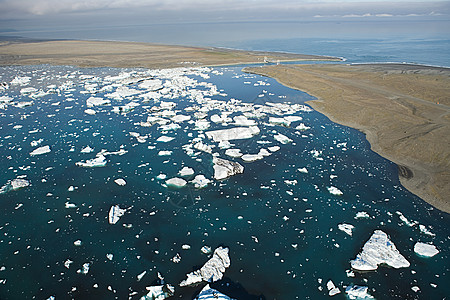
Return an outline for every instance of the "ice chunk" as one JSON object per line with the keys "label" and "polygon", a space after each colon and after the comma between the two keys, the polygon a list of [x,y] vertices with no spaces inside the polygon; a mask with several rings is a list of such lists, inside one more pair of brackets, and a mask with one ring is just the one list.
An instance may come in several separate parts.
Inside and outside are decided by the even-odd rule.
{"label": "ice chunk", "polygon": [[214,289],[210,288],[209,284],[207,284],[200,292],[194,300],[208,300],[212,299],[225,300],[231,300],[233,299],[227,296],[228,295],[223,294],[218,291]]}
{"label": "ice chunk", "polygon": [[200,141],[201,142],[199,142],[195,144],[194,143],[194,148],[201,151],[208,153],[212,153],[212,147]]}
{"label": "ice chunk", "polygon": [[230,161],[216,157],[214,157],[213,159],[214,167],[213,165],[214,171],[214,177],[217,181],[218,180],[224,179],[233,175],[243,173],[244,169],[244,167],[238,163],[236,162]]}
{"label": "ice chunk", "polygon": [[81,246],[82,245],[82,241],[80,240],[76,240],[76,242],[75,240],[73,244],[76,246]]}
{"label": "ice chunk", "polygon": [[92,107],[102,105],[110,105],[111,101],[107,99],[105,99],[98,97],[91,97],[87,99],[86,103],[88,107]]}
{"label": "ice chunk", "polygon": [[65,202],[65,208],[76,208],[77,207],[76,204],[68,202]]}
{"label": "ice chunk", "polygon": [[64,266],[68,269],[70,268],[70,265],[74,262],[72,260],[68,259],[64,262]]}
{"label": "ice chunk", "polygon": [[298,171],[302,173],[307,174],[308,172],[307,168],[305,167],[301,168],[299,168]]}
{"label": "ice chunk", "polygon": [[368,291],[368,287],[355,285],[351,285],[347,287],[345,291],[347,295],[348,298],[354,300],[363,300],[374,299],[374,297],[369,294]]}
{"label": "ice chunk", "polygon": [[337,188],[333,186],[329,186],[331,187],[327,187],[328,190],[330,194],[341,196],[339,195],[343,195],[343,192]]}
{"label": "ice chunk", "polygon": [[167,180],[165,182],[167,186],[172,187],[180,188],[185,186],[187,183],[185,179],[174,177],[176,178],[171,178]]}
{"label": "ice chunk", "polygon": [[168,156],[172,155],[173,152],[170,150],[162,150],[158,152],[158,156]]}
{"label": "ice chunk", "polygon": [[181,282],[179,286],[195,286],[203,281],[210,282],[214,282],[218,280],[222,279],[224,271],[230,266],[230,260],[228,254],[230,249],[226,248],[218,247],[214,252],[213,257],[204,264],[200,269],[193,272],[187,274],[187,279]]}
{"label": "ice chunk", "polygon": [[9,83],[12,85],[24,85],[28,84],[31,80],[31,77],[27,76],[15,76],[15,78]]}
{"label": "ice chunk", "polygon": [[430,244],[423,243],[421,242],[417,242],[414,246],[414,252],[419,255],[421,256],[428,257],[432,257],[437,254],[439,253],[439,251],[434,245]]}
{"label": "ice chunk", "polygon": [[346,233],[351,236],[352,236],[352,231],[354,228],[354,226],[350,224],[345,224],[345,223],[343,224],[338,224],[338,229]]}
{"label": "ice chunk", "polygon": [[246,117],[242,115],[241,116],[237,116],[233,118],[235,125],[240,126],[254,126],[258,124],[253,120],[250,120]]}
{"label": "ice chunk", "polygon": [[116,179],[115,178],[114,182],[119,185],[121,186],[125,186],[126,185],[126,181],[124,179],[120,178]]}
{"label": "ice chunk", "polygon": [[211,248],[210,246],[204,245],[203,247],[202,245],[201,252],[205,254],[210,254],[212,249]]}
{"label": "ice chunk", "polygon": [[123,216],[127,209],[122,209],[117,205],[113,206],[112,205],[109,211],[108,219],[110,224],[116,224],[119,220],[121,216]]}
{"label": "ice chunk", "polygon": [[42,139],[38,139],[40,140],[35,140],[31,142],[30,143],[30,144],[32,147],[36,147],[44,140]]}
{"label": "ice chunk", "polygon": [[84,112],[89,115],[95,115],[96,113],[96,111],[92,109],[86,109]]}
{"label": "ice chunk", "polygon": [[45,146],[43,146],[36,149],[31,152],[30,155],[32,156],[44,154],[51,152],[51,150],[49,146],[47,145]]}
{"label": "ice chunk", "polygon": [[295,126],[295,129],[303,131],[306,130],[310,129],[311,127],[306,126],[304,123],[300,123],[296,128]]}
{"label": "ice chunk", "polygon": [[327,283],[327,288],[329,292],[329,296],[333,296],[337,294],[341,293],[340,289],[334,285],[333,281],[331,280],[330,279]]}
{"label": "ice chunk", "polygon": [[30,186],[30,184],[28,180],[19,178],[17,178],[7,182],[5,185],[0,188],[0,194],[2,194],[11,191],[26,187]]}
{"label": "ice chunk", "polygon": [[187,250],[191,249],[191,246],[187,244],[183,244],[182,247],[183,250]]}
{"label": "ice chunk", "polygon": [[84,263],[81,269],[77,270],[77,273],[80,273],[86,275],[89,271],[90,267],[90,263]]}
{"label": "ice chunk", "polygon": [[194,174],[194,170],[192,168],[188,167],[184,166],[186,167],[184,167],[179,171],[179,175],[183,177],[186,176],[192,176]]}
{"label": "ice chunk", "polygon": [[108,260],[112,261],[113,259],[113,254],[107,254],[106,256]]}
{"label": "ice chunk", "polygon": [[174,137],[162,136],[160,137],[155,141],[160,142],[169,142],[175,139]]}
{"label": "ice chunk", "polygon": [[201,174],[197,175],[196,175],[194,179],[190,182],[193,183],[195,188],[203,188],[207,186],[211,181],[212,180],[207,179],[204,175]]}
{"label": "ice chunk", "polygon": [[101,155],[100,155],[96,157],[96,158],[88,160],[84,162],[83,161],[79,162],[76,163],[77,166],[86,167],[102,167],[106,165],[107,161],[105,156]]}
{"label": "ice chunk", "polygon": [[174,291],[175,291],[174,287],[168,284],[164,285],[162,285],[146,287],[146,288],[149,292],[144,296],[141,297],[140,300],[163,300],[174,295]]}
{"label": "ice chunk", "polygon": [[137,275],[137,281],[139,281],[146,275],[147,271],[143,271],[143,272]]}
{"label": "ice chunk", "polygon": [[292,139],[291,139],[286,136],[282,134],[278,134],[274,136],[274,139],[279,142],[283,144],[286,144],[292,142]]}
{"label": "ice chunk", "polygon": [[367,212],[363,211],[359,212],[357,212],[354,218],[355,219],[366,219],[370,218],[370,216]]}
{"label": "ice chunk", "polygon": [[251,126],[249,127],[236,127],[227,129],[211,131],[206,132],[206,136],[211,139],[212,139],[216,142],[234,140],[243,139],[247,139],[252,137],[255,135],[259,134],[260,130],[257,126]]}
{"label": "ice chunk", "polygon": [[247,162],[252,162],[258,160],[263,159],[263,156],[258,154],[246,154],[241,156],[242,160],[246,161]]}
{"label": "ice chunk", "polygon": [[369,271],[376,270],[380,264],[386,264],[394,268],[410,267],[410,263],[400,253],[389,239],[386,233],[380,230],[375,230],[370,239],[365,244],[362,250],[355,259],[350,262],[353,269],[361,271]]}
{"label": "ice chunk", "polygon": [[240,149],[227,149],[225,152],[225,154],[231,157],[240,157],[244,154],[242,154]]}
{"label": "ice chunk", "polygon": [[272,152],[275,152],[281,149],[280,148],[279,146],[270,146],[272,147],[268,147],[268,150]]}
{"label": "ice chunk", "polygon": [[171,262],[178,263],[181,261],[181,257],[179,253],[177,253],[171,260],[173,261]]}
{"label": "ice chunk", "polygon": [[89,146],[87,146],[81,149],[83,150],[79,151],[82,153],[90,153],[94,151],[94,149]]}

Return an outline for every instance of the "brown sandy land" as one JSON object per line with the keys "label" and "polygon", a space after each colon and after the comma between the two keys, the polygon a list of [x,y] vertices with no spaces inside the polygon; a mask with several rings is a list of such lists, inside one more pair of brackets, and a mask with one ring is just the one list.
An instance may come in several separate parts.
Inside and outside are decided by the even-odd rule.
{"label": "brown sandy land", "polygon": [[290,65],[268,66],[260,68],[246,68],[245,71],[273,77],[289,87],[305,91],[319,99],[308,102],[312,107],[328,116],[332,121],[358,129],[364,132],[374,151],[398,165],[401,183],[409,190],[437,208],[449,213],[450,207],[450,69],[398,64],[368,65],[323,65]]}
{"label": "brown sandy land", "polygon": [[338,60],[338,58],[308,55],[301,55],[285,53],[255,52],[234,50],[219,48],[207,48],[180,46],[172,46],[153,44],[124,42],[90,41],[61,40],[55,41],[23,41],[17,40],[0,42],[0,65],[32,65],[41,64],[64,65],[74,65],[82,67],[133,67],[156,68],[167,68],[184,66],[203,65],[211,66],[216,65],[227,65],[245,63],[262,63],[265,57],[272,61],[307,60]]}

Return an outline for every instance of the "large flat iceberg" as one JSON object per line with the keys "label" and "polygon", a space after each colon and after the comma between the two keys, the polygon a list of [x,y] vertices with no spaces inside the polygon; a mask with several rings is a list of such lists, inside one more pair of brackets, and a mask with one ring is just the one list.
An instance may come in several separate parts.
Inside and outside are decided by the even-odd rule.
{"label": "large flat iceberg", "polygon": [[372,271],[377,269],[380,264],[385,264],[397,269],[410,266],[410,263],[400,253],[392,242],[388,237],[387,234],[380,230],[375,230],[370,239],[364,245],[362,250],[355,259],[350,262],[353,269],[361,271]]}
{"label": "large flat iceberg", "polygon": [[252,137],[260,133],[259,127],[255,126],[251,126],[249,127],[236,127],[227,129],[211,131],[206,132],[206,136],[211,139],[212,139],[216,142],[234,140],[243,139],[247,139]]}

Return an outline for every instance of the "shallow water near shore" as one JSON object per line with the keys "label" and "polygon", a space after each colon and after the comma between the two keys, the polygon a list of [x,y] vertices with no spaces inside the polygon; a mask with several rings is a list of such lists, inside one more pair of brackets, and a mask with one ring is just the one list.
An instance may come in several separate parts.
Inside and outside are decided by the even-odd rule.
{"label": "shallow water near shore", "polygon": [[[325,116],[308,109],[298,109],[289,114],[303,119],[284,126],[270,122],[271,113],[248,119],[256,121],[260,133],[250,139],[229,141],[244,153],[255,154],[262,148],[280,146],[279,150],[259,160],[248,162],[225,155],[225,149],[203,135],[207,131],[234,127],[232,120],[226,124],[211,122],[211,115],[220,113],[219,105],[240,99],[230,112],[229,117],[242,116],[244,107],[262,107],[272,103],[302,104],[313,98],[307,94],[284,87],[272,79],[241,72],[239,67],[180,69],[178,73],[125,69],[81,69],[74,67],[31,66],[2,68],[0,81],[10,83],[0,95],[13,97],[1,112],[1,161],[0,187],[16,177],[30,181],[30,186],[0,194],[0,299],[46,299],[52,295],[57,299],[137,299],[146,293],[145,287],[159,283],[157,272],[164,276],[164,281],[175,286],[175,299],[193,299],[202,286],[187,288],[178,286],[188,273],[201,267],[209,258],[199,250],[206,244],[214,249],[221,245],[230,248],[231,267],[224,272],[225,279],[212,285],[222,292],[236,299],[328,299],[327,281],[331,280],[342,292],[332,298],[344,299],[345,287],[353,284],[367,286],[371,295],[379,299],[443,299],[449,294],[448,275],[450,216],[435,209],[403,188],[399,183],[396,166],[370,150],[370,146],[361,132],[331,122]],[[353,274],[349,278],[350,264],[376,228],[386,232],[399,251],[411,264],[409,268],[395,269],[380,265],[377,271]],[[244,172],[220,181],[215,180],[211,154],[196,149],[189,153],[183,145],[194,145],[196,138],[209,145],[222,158],[238,162],[244,166]],[[198,189],[189,183],[180,189],[167,187],[161,173],[173,179],[185,165],[213,180],[206,188]],[[158,111],[189,116],[190,120],[177,123],[180,128],[161,130],[161,125],[143,126],[149,115]],[[124,154],[105,154],[107,161],[105,167],[83,168],[75,164],[92,158],[103,149]],[[157,90],[161,98],[141,97],[149,91],[139,84],[149,79],[159,79],[167,91]],[[414,244],[419,241],[434,244],[440,252],[431,258],[419,257],[414,251]],[[116,224],[108,224],[108,213],[112,205],[129,208]],[[90,107],[96,115],[85,114],[89,97],[110,99],[111,105]],[[126,113],[114,113],[113,108],[132,102],[140,104]],[[51,153],[29,156],[38,146],[50,145]],[[351,236],[337,228],[342,223],[355,225]],[[209,120],[209,128],[199,129],[194,120]],[[285,144],[273,137],[280,133],[292,140]],[[212,99],[218,101],[215,110],[204,109]],[[87,275],[77,272],[86,263],[91,264]],[[10,84],[16,77],[31,77],[20,84]],[[330,194],[329,187],[339,188],[343,195]],[[355,218],[358,212],[367,212],[370,218]],[[162,136],[175,138],[165,143],[156,141]],[[120,186],[113,181],[119,178],[126,179],[126,185]],[[16,107],[22,101],[32,101],[32,106]],[[80,153],[87,145],[94,149],[92,153]],[[182,260],[176,264],[172,259],[178,253]],[[28,94],[22,90],[29,87],[37,89]],[[165,157],[158,151],[173,151]],[[74,262],[67,268],[64,264],[68,259]],[[298,129],[300,122],[309,128]],[[144,271],[145,275],[138,281],[137,276]],[[120,90],[121,96],[110,96]],[[139,133],[140,141],[131,132]],[[36,147],[30,143],[41,140]],[[73,244],[80,239],[81,246]],[[106,254],[113,254],[111,261]]]}

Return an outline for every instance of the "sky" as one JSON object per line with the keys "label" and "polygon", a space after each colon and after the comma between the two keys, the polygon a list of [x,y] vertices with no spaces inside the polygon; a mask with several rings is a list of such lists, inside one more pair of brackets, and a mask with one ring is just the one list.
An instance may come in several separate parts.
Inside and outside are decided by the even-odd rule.
{"label": "sky", "polygon": [[[394,1],[374,0],[367,2],[352,0],[0,0],[0,34],[17,32],[19,36],[24,33],[49,30],[70,32],[69,30],[88,28],[107,28],[123,26],[142,26],[160,24],[222,23],[237,22],[271,22],[304,21],[318,22],[331,20],[344,22],[358,20],[378,21],[393,20],[450,20],[450,1],[430,1],[398,0]],[[68,38],[79,38],[79,36],[68,36]]]}

